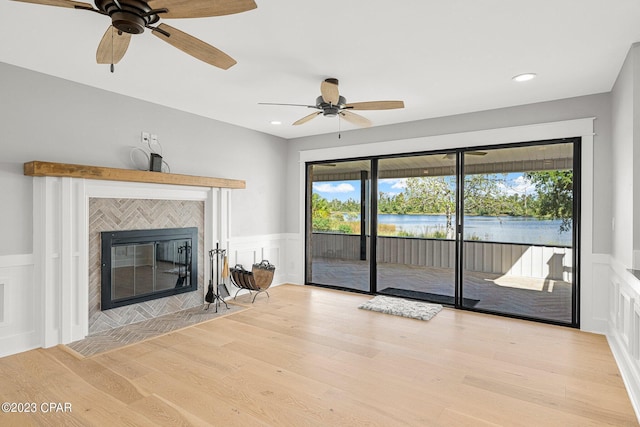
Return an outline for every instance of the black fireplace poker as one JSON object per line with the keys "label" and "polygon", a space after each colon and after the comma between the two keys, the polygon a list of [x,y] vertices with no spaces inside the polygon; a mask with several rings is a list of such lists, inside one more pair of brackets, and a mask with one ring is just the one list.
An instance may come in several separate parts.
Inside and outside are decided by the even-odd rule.
{"label": "black fireplace poker", "polygon": [[[216,243],[216,248],[209,251],[211,274],[208,287],[208,291],[205,297],[205,301],[209,304],[205,308],[206,311],[212,303],[215,305],[217,314],[221,301],[227,309],[229,309],[228,305],[220,295],[220,270],[221,262],[227,250],[219,248],[219,243]],[[214,289],[213,283],[214,271],[214,256],[215,258],[215,273],[216,281],[215,292]]]}

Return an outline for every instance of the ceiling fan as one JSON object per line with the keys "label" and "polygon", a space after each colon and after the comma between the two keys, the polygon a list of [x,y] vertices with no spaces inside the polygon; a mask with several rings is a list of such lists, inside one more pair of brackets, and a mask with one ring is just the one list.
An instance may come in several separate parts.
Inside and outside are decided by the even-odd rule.
{"label": "ceiling fan", "polygon": [[315,105],[288,104],[272,103],[259,103],[262,105],[275,105],[298,106],[316,109],[317,111],[302,118],[293,123],[293,125],[301,125],[311,120],[321,114],[328,117],[340,116],[349,122],[358,126],[367,127],[372,125],[370,120],[358,114],[352,112],[352,110],[383,110],[404,108],[404,101],[375,101],[352,103],[347,104],[346,99],[339,94],[338,85],[338,80],[334,78],[327,78],[320,84],[321,96],[317,97]]}
{"label": "ceiling fan", "polygon": [[209,64],[226,70],[236,64],[235,60],[220,50],[194,37],[164,23],[157,25],[161,17],[166,19],[210,17],[239,13],[255,9],[257,6],[254,0],[236,0],[232,1],[210,0],[95,0],[95,8],[92,4],[71,0],[13,0],[22,2],[84,10],[109,16],[112,22],[99,43],[96,55],[97,64],[111,64],[112,73],[115,65],[122,59],[127,50],[132,34],[141,34],[146,27],[156,36],[175,47],[192,56]]}

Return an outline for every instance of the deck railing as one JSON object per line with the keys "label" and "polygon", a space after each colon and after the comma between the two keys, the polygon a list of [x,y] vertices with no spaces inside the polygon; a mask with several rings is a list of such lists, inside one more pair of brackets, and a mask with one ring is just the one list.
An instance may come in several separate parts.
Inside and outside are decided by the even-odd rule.
{"label": "deck railing", "polygon": [[[464,240],[464,267],[466,271],[480,272],[555,280],[572,281],[573,261],[573,249],[568,247],[527,244],[476,241]],[[377,239],[377,262],[401,264],[429,267],[448,268],[455,268],[455,241],[447,239],[434,239],[410,237],[392,237],[382,236]],[[318,257],[348,260],[360,260],[360,236],[334,233],[313,233],[312,238],[313,257]],[[369,239],[367,235],[367,248],[369,248]]]}

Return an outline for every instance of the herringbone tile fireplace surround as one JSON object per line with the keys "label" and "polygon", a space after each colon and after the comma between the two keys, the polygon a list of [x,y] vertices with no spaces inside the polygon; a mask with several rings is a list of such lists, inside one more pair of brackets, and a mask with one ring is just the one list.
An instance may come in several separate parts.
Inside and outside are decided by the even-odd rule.
{"label": "herringbone tile fireplace surround", "polygon": [[[89,198],[89,334],[95,333],[168,314],[204,304],[202,288],[204,283],[204,201],[133,199]],[[172,228],[179,227],[199,227],[198,244],[199,251],[197,261],[200,267],[198,271],[198,291],[186,293],[102,311],[100,307],[101,275],[101,244],[100,231],[111,231]]]}

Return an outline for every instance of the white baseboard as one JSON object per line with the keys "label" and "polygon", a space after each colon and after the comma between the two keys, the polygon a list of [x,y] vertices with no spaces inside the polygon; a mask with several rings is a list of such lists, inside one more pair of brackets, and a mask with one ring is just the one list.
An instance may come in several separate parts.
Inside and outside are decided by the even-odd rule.
{"label": "white baseboard", "polygon": [[42,347],[41,346],[41,338],[39,333],[35,331],[32,331],[28,333],[22,333],[18,335],[3,337],[0,338],[0,358],[20,353]]}

